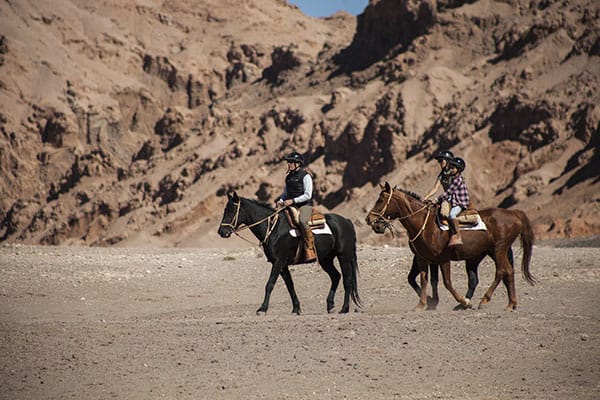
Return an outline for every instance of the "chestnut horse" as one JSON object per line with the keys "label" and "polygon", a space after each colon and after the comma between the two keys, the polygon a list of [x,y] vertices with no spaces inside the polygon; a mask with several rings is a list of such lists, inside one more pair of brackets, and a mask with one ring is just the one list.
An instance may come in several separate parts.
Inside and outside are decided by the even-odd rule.
{"label": "chestnut horse", "polygon": [[[420,275],[421,287],[415,289],[420,298],[415,310],[424,309],[427,305],[427,269],[429,264],[439,264],[442,271],[444,285],[462,306],[471,307],[470,299],[458,294],[451,284],[450,260],[465,260],[467,271],[477,274],[477,268],[484,257],[489,256],[494,260],[496,267],[495,278],[479,304],[480,308],[489,302],[500,281],[506,286],[509,300],[506,309],[513,310],[517,306],[511,245],[520,235],[523,252],[522,265],[522,276],[529,284],[534,285],[535,281],[529,270],[534,239],[531,223],[523,211],[495,208],[479,209],[479,213],[488,230],[461,230],[464,245],[451,248],[447,247],[450,235],[448,231],[444,231],[439,228],[436,221],[436,208],[433,204],[424,202],[415,194],[396,188],[392,189],[386,181],[374,206],[365,219],[376,233],[382,234],[390,225],[391,220],[398,219],[407,231],[409,238],[409,246],[415,255],[413,265]],[[469,282],[469,291],[471,295],[474,288]]]}

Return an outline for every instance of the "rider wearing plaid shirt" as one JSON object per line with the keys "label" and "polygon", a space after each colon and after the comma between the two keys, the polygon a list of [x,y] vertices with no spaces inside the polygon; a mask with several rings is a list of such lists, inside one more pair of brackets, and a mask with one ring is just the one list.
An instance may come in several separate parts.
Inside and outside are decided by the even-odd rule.
{"label": "rider wearing plaid shirt", "polygon": [[[451,205],[450,218],[456,217],[461,210],[468,208],[470,200],[466,184],[462,175],[459,173],[454,176],[450,185],[444,193],[438,197],[437,201],[438,203],[444,200],[448,201]],[[456,215],[452,216],[452,210],[456,207],[460,207],[461,209],[457,211]]]}
{"label": "rider wearing plaid shirt", "polygon": [[439,203],[446,200],[450,205],[450,211],[448,217],[452,234],[448,244],[449,247],[458,246],[463,244],[458,221],[456,219],[457,215],[462,211],[468,207],[470,201],[468,191],[463,177],[461,174],[466,165],[463,159],[459,157],[454,157],[449,163],[451,167],[452,181],[450,185],[444,193],[438,197],[436,202]]}

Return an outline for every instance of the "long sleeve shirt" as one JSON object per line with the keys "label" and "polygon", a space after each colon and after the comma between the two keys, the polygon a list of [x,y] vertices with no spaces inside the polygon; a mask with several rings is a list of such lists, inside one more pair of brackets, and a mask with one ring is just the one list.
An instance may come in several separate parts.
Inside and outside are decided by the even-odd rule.
{"label": "long sleeve shirt", "polygon": [[466,184],[462,175],[458,173],[453,179],[446,191],[437,198],[438,203],[445,200],[450,203],[451,207],[458,206],[462,207],[464,209],[468,208],[470,200]]}

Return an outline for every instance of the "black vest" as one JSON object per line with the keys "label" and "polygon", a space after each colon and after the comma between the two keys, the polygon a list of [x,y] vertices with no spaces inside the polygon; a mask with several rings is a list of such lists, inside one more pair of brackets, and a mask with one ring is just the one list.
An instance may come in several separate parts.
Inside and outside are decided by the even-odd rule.
{"label": "black vest", "polygon": [[[286,190],[288,198],[292,199],[304,194],[304,189],[303,178],[308,174],[304,169],[300,169],[288,173],[285,180],[286,184]],[[307,204],[312,204],[312,197],[311,200],[301,203],[295,205],[298,207]]]}
{"label": "black vest", "polygon": [[446,191],[452,182],[453,178],[452,174],[451,176],[449,172],[450,171],[442,170],[439,175],[439,178],[443,188],[445,192]]}

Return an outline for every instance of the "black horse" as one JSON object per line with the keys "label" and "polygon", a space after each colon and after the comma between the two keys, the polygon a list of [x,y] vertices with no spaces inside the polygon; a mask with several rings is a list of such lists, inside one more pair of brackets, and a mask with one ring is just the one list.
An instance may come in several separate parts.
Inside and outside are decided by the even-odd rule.
{"label": "black horse", "polygon": [[[268,260],[272,265],[270,276],[266,284],[264,300],[256,314],[263,314],[267,312],[270,296],[279,275],[283,278],[292,300],[293,307],[292,312],[299,315],[301,310],[289,269],[289,265],[293,263],[299,243],[299,238],[290,236],[290,225],[285,217],[276,210],[269,206],[247,198],[239,197],[236,192],[230,192],[218,233],[222,237],[227,238],[245,226],[260,240],[265,254]],[[319,264],[331,278],[331,285],[327,298],[327,311],[331,313],[334,307],[334,297],[340,278],[340,274],[334,265],[334,258],[337,257],[341,268],[344,290],[344,303],[339,313],[349,313],[350,299],[359,307],[361,302],[358,292],[357,281],[358,266],[356,254],[356,236],[354,226],[350,220],[339,215],[330,213],[325,215],[327,225],[331,228],[332,234],[315,234],[315,245]]]}

